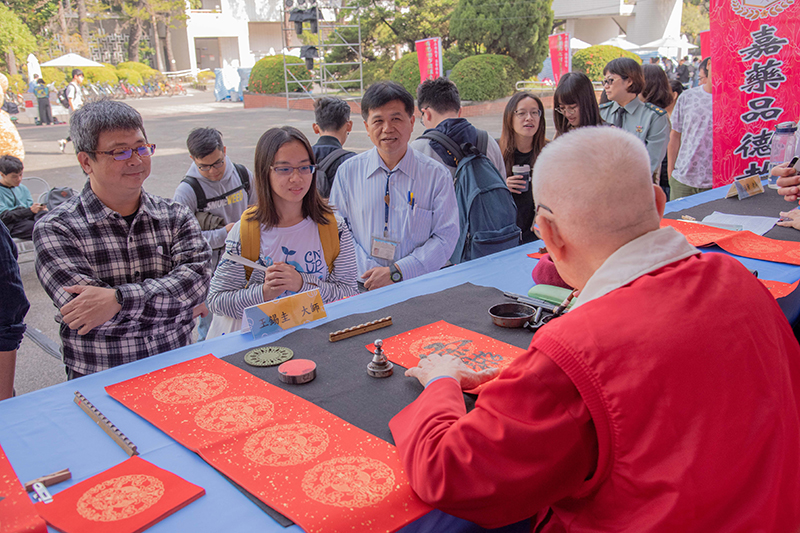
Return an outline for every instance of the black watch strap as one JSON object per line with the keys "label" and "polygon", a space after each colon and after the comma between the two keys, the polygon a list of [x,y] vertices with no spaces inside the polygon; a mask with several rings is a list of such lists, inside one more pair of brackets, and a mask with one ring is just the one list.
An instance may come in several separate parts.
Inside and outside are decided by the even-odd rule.
{"label": "black watch strap", "polygon": [[123,296],[120,289],[116,289],[115,294],[116,300],[118,304],[122,305],[123,303]]}
{"label": "black watch strap", "polygon": [[399,282],[403,280],[403,276],[401,271],[397,267],[396,263],[392,263],[390,266],[390,277],[391,281],[395,283]]}

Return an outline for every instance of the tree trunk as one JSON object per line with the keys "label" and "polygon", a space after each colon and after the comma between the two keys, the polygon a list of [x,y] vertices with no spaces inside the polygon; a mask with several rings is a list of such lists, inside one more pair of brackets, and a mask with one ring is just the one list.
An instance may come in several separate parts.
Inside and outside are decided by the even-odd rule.
{"label": "tree trunk", "polygon": [[68,53],[72,51],[70,44],[68,28],[67,26],[65,10],[63,4],[63,0],[58,0],[58,16],[61,33],[62,44],[66,53]]}
{"label": "tree trunk", "polygon": [[156,64],[158,70],[162,72],[166,71],[164,64],[163,53],[163,49],[161,45],[160,40],[158,33],[157,21],[154,13],[151,16],[152,45],[155,50]]}
{"label": "tree trunk", "polygon": [[131,21],[128,36],[128,61],[139,62],[140,57],[139,54],[139,48],[142,32],[142,20],[137,18]]}
{"label": "tree trunk", "polygon": [[8,69],[9,74],[13,76],[18,74],[16,63],[16,58],[13,49],[9,48],[6,54],[6,61]]}
{"label": "tree trunk", "polygon": [[165,20],[165,28],[166,30],[165,43],[167,59],[167,70],[171,72],[176,70],[176,63],[172,45],[170,22],[171,22],[171,18],[168,15]]}
{"label": "tree trunk", "polygon": [[78,15],[79,27],[80,34],[85,46],[89,49],[89,42],[90,34],[89,36],[88,14],[85,0],[77,0]]}

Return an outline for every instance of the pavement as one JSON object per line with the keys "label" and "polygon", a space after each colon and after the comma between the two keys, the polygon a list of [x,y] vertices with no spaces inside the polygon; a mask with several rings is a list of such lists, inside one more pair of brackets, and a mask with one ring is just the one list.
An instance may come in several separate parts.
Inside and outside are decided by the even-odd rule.
{"label": "pavement", "polygon": [[[317,142],[312,127],[314,116],[312,111],[291,110],[270,108],[244,109],[243,103],[215,102],[213,91],[189,91],[189,95],[125,100],[142,114],[149,141],[158,145],[153,157],[151,174],[144,186],[147,192],[170,198],[191,163],[184,140],[195,127],[214,127],[222,132],[227,151],[232,160],[253,168],[254,150],[260,136],[269,128],[285,125],[297,126],[313,143]],[[31,306],[25,321],[29,331],[18,352],[15,380],[15,388],[18,395],[30,392],[65,381],[64,365],[52,354],[60,345],[57,324],[54,320],[56,309],[42,288],[34,271],[33,252],[20,256],[20,268],[24,287]],[[68,144],[64,155],[59,151],[58,140],[67,136],[67,125],[35,126],[21,113],[18,127],[26,151],[24,177],[42,177],[53,187],[70,187],[81,190],[87,180],[76,161],[73,144]],[[360,116],[351,116],[354,126],[345,147],[359,153],[372,147]],[[500,137],[502,116],[482,116],[469,119],[476,127],[487,130],[495,139]],[[548,139],[554,136],[552,110],[546,110]],[[425,131],[417,115],[413,139]],[[33,341],[35,337],[45,348]]]}

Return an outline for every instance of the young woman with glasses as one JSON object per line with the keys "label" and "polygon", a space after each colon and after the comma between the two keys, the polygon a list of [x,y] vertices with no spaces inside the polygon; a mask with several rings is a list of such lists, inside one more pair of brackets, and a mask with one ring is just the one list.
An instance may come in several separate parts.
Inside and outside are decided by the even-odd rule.
{"label": "young woman with glasses", "polygon": [[[208,338],[238,329],[243,310],[248,307],[296,293],[319,289],[322,299],[326,303],[357,294],[357,270],[352,235],[343,220],[334,218],[332,210],[317,192],[314,154],[306,137],[296,128],[285,126],[268,130],[262,135],[256,147],[254,181],[257,206],[246,211],[228,234],[226,249],[212,280],[206,305],[215,315]],[[265,269],[256,269],[248,276],[241,261],[243,253],[243,235],[252,235],[253,223],[257,223],[258,256],[250,259]],[[338,240],[338,254],[330,252],[336,248],[335,244],[323,245],[331,234],[332,224],[338,224],[338,229],[333,238]],[[248,236],[245,248],[253,246],[253,238]]]}
{"label": "young woman with glasses", "polygon": [[554,119],[557,137],[573,129],[583,126],[596,126],[605,124],[600,114],[593,84],[585,74],[577,72],[562,74],[554,95],[554,108],[556,112]]}
{"label": "young woman with glasses", "polygon": [[[530,175],[536,159],[547,142],[545,135],[546,123],[542,101],[530,92],[518,92],[508,102],[504,112],[501,138],[499,143],[506,168],[506,184],[511,191],[517,208],[517,224],[522,231],[523,242],[531,242],[538,239],[532,231],[535,205],[530,186]],[[513,166],[530,166],[526,177],[513,170]]]}

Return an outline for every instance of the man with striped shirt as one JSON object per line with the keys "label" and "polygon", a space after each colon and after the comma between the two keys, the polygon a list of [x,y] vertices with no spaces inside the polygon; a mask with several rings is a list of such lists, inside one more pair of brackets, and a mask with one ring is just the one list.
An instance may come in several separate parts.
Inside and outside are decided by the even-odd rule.
{"label": "man with striped shirt", "polygon": [[354,237],[358,272],[365,289],[371,290],[437,270],[444,266],[454,249],[459,235],[458,210],[450,173],[444,165],[408,146],[414,123],[414,100],[412,95],[399,84],[388,81],[374,84],[365,93],[361,101],[362,115],[367,132],[375,147],[344,162],[338,169],[329,200],[348,224]]}

